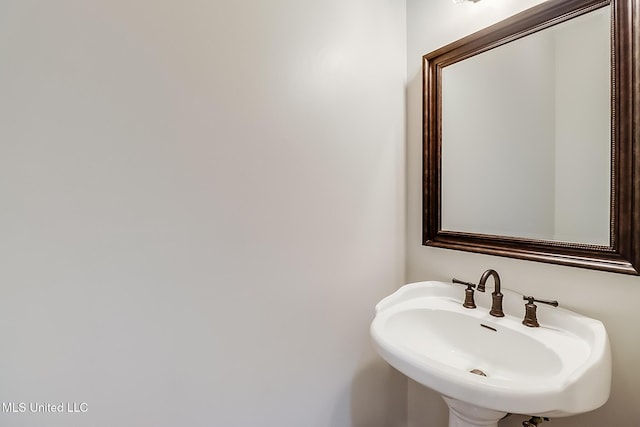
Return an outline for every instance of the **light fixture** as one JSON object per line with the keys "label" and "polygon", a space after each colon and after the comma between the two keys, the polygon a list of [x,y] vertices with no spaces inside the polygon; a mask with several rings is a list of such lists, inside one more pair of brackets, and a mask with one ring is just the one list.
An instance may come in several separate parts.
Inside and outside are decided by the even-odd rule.
{"label": "light fixture", "polygon": [[481,1],[479,0],[452,0],[454,4],[455,3],[458,4],[460,3],[471,2],[475,3]]}

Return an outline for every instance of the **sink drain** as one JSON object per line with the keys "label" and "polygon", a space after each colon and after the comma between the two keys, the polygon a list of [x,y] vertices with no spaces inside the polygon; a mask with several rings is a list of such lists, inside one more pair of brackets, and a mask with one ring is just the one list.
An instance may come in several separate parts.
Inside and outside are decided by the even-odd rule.
{"label": "sink drain", "polygon": [[487,376],[482,370],[478,369],[473,369],[469,371],[469,372],[474,374],[486,377]]}

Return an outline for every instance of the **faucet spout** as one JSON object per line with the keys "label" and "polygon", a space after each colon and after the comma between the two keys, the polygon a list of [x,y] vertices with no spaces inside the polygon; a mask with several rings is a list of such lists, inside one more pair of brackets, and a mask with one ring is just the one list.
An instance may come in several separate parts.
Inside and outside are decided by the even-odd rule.
{"label": "faucet spout", "polygon": [[500,278],[497,272],[492,269],[488,269],[483,273],[477,286],[477,290],[481,292],[485,292],[486,282],[489,277],[493,277],[494,281],[494,291],[492,294],[492,306],[490,312],[491,315],[495,317],[504,317],[504,314],[502,306],[503,295],[501,292],[501,285]]}

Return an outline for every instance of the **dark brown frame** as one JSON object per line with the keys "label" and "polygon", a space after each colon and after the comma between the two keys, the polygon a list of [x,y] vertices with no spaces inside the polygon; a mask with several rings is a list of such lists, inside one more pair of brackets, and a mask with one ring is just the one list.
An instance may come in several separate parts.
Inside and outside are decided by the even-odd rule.
{"label": "dark brown frame", "polygon": [[[481,253],[636,275],[640,274],[640,147],[638,142],[640,113],[639,95],[640,87],[640,19],[638,15],[640,0],[551,0],[423,56],[423,245]],[[612,6],[612,153],[610,246],[600,246],[441,230],[441,116],[441,72],[443,67],[607,5]]]}

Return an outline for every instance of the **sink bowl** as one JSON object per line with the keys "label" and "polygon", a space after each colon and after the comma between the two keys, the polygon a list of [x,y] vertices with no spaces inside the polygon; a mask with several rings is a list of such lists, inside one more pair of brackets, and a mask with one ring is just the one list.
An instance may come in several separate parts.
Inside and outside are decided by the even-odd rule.
{"label": "sink bowl", "polygon": [[[567,416],[593,410],[604,404],[609,397],[611,377],[611,357],[607,333],[601,322],[564,309],[540,305],[537,310],[540,327],[533,328],[523,325],[524,303],[522,295],[503,289],[505,318],[489,316],[490,290],[483,294],[476,292],[476,310],[462,307],[465,288],[447,283],[431,281],[406,285],[377,304],[375,317],[371,325],[371,334],[378,352],[388,363],[412,379],[440,393],[451,409],[466,405],[476,411],[486,409],[495,420],[480,425],[494,425],[506,412],[550,417]],[[462,422],[454,425],[467,425]]]}

